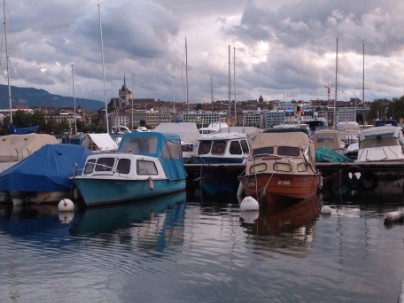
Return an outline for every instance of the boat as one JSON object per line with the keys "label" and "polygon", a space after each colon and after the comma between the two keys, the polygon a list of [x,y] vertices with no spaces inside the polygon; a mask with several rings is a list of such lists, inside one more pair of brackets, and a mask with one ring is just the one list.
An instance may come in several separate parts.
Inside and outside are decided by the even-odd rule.
{"label": "boat", "polygon": [[257,135],[253,143],[250,155],[246,164],[245,173],[239,177],[240,185],[240,193],[256,198],[261,204],[279,202],[292,199],[298,200],[307,199],[318,192],[320,185],[320,174],[315,166],[315,153],[314,144],[306,130],[302,129],[269,129]]}
{"label": "boat", "polygon": [[359,148],[357,160],[355,162],[384,161],[391,161],[404,160],[404,136],[400,127],[391,125],[385,125],[383,126],[374,127],[363,130],[359,134]]}
{"label": "boat", "polygon": [[182,155],[185,163],[187,163],[190,157],[196,156],[196,152],[198,147],[198,139],[200,135],[197,127],[196,123],[188,122],[168,122],[162,123],[155,127],[154,131],[161,132],[177,134],[181,137],[181,143]]}
{"label": "boat", "polygon": [[154,132],[131,132],[123,135],[120,144],[116,153],[97,153],[88,157],[82,172],[72,178],[80,193],[86,206],[93,206],[118,203],[149,198],[184,190],[186,185],[186,174],[181,152],[180,139],[179,135]]}
{"label": "boat", "polygon": [[359,146],[357,159],[354,161],[354,165],[351,166],[344,171],[350,185],[354,189],[381,194],[395,194],[402,195],[404,192],[404,175],[403,171],[404,155],[404,136],[401,127],[388,124],[388,125],[373,127],[365,129],[359,133]]}
{"label": "boat", "polygon": [[0,173],[0,191],[8,192],[13,205],[20,205],[24,203],[47,203],[57,202],[64,198],[72,196],[74,185],[70,179],[77,167],[83,167],[86,159],[92,152],[80,145],[68,144],[46,144],[34,153],[11,167]]}
{"label": "boat", "polygon": [[221,122],[215,122],[210,124],[206,127],[202,127],[199,129],[199,133],[202,134],[213,134],[217,133],[224,132],[228,131],[229,127],[227,123]]}
{"label": "boat", "polygon": [[340,139],[344,142],[347,147],[351,144],[359,142],[358,141],[358,134],[361,130],[359,123],[355,121],[343,121],[337,123],[337,129]]}
{"label": "boat", "polygon": [[118,146],[109,133],[92,133],[88,134],[85,134],[84,138],[81,144],[82,145],[87,148],[93,151],[98,152],[114,152],[117,150]]}
{"label": "boat", "polygon": [[326,147],[342,155],[344,155],[346,150],[345,148],[345,144],[342,140],[339,135],[339,132],[336,130],[327,129],[323,129],[317,131],[312,134],[312,141],[313,139],[315,149],[316,149],[320,147]]}
{"label": "boat", "polygon": [[28,133],[30,134],[15,134],[0,136],[0,172],[14,165],[20,161],[28,157],[45,145],[48,144],[55,144],[59,143],[58,139],[55,136],[46,134]]}
{"label": "boat", "polygon": [[205,134],[200,136],[198,140],[198,147],[197,154],[189,158],[185,165],[188,175],[188,180],[205,181],[214,181],[216,185],[221,186],[220,181],[229,180],[238,183],[237,178],[243,171],[250,152],[251,143],[247,134],[238,132],[222,132],[224,133]]}

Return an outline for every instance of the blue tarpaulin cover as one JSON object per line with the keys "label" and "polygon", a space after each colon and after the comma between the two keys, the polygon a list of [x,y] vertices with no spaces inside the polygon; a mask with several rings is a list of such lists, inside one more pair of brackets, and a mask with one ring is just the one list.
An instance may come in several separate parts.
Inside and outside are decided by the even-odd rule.
{"label": "blue tarpaulin cover", "polygon": [[83,168],[87,156],[94,153],[83,146],[71,144],[47,144],[28,157],[2,172],[0,175],[0,190],[7,191],[21,191],[42,192],[63,191],[68,190],[74,186],[69,178],[74,174],[76,168]]}

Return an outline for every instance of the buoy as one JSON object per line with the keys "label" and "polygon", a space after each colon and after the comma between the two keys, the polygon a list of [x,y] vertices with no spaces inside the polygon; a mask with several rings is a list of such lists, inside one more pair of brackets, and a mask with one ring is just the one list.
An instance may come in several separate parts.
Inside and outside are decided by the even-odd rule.
{"label": "buoy", "polygon": [[240,207],[241,211],[254,211],[259,210],[259,204],[257,200],[250,196],[246,196],[241,202]]}
{"label": "buoy", "polygon": [[148,179],[149,189],[152,190],[154,189],[154,182],[152,178],[150,176]]}
{"label": "buoy", "polygon": [[384,219],[384,224],[391,224],[397,222],[404,222],[404,212],[400,211],[395,211],[393,212],[389,212],[385,214]]}
{"label": "buoy", "polygon": [[331,215],[332,213],[332,208],[326,205],[325,205],[321,207],[320,213],[323,215]]}
{"label": "buoy", "polygon": [[58,211],[63,212],[70,212],[74,211],[75,206],[74,205],[73,201],[67,198],[63,198],[65,199],[60,200],[58,204]]}

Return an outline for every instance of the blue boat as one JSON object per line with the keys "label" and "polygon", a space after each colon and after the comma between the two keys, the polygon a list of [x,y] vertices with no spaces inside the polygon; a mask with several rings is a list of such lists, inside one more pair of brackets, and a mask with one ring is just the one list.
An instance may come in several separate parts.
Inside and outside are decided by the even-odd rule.
{"label": "blue boat", "polygon": [[154,132],[134,132],[123,135],[120,144],[116,153],[100,153],[92,155],[87,158],[85,166],[81,174],[73,177],[73,181],[76,185],[83,199],[86,206],[104,205],[155,197],[179,191],[185,190],[186,184],[186,174],[182,157],[181,142],[179,135]]}
{"label": "blue boat", "polygon": [[87,156],[93,153],[88,149],[80,145],[62,144],[46,144],[38,150],[28,157],[0,173],[0,191],[9,192],[14,205],[26,202],[38,203],[41,202],[57,202],[62,198],[69,197],[74,186],[73,182],[70,179],[73,175],[77,167],[83,167]]}

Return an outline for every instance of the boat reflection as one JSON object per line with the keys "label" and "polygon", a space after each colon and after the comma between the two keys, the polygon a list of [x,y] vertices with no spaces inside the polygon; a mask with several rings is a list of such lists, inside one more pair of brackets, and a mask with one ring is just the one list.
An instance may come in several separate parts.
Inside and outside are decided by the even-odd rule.
{"label": "boat reflection", "polygon": [[316,194],[311,197],[297,202],[285,203],[274,203],[262,205],[256,219],[251,222],[252,215],[248,218],[244,219],[242,213],[240,218],[243,226],[247,234],[251,235],[254,239],[259,241],[260,248],[266,248],[297,257],[305,257],[308,253],[311,246],[315,238],[315,225],[316,219],[319,213],[319,198]]}
{"label": "boat reflection", "polygon": [[35,205],[35,207],[17,208],[19,207],[9,207],[1,209],[0,214],[0,232],[10,235],[11,237],[15,237],[27,243],[32,243],[54,247],[66,244],[65,237],[69,235],[69,224],[64,224],[59,220],[57,209],[55,205]]}
{"label": "boat reflection", "polygon": [[186,191],[179,192],[161,196],[157,198],[149,199],[128,203],[90,208],[85,209],[83,212],[76,214],[71,226],[70,230],[73,235],[83,234],[90,235],[94,235],[102,233],[111,233],[118,229],[129,228],[133,226],[148,225],[148,227],[155,226],[156,229],[171,227],[175,225],[182,226],[185,212]]}

